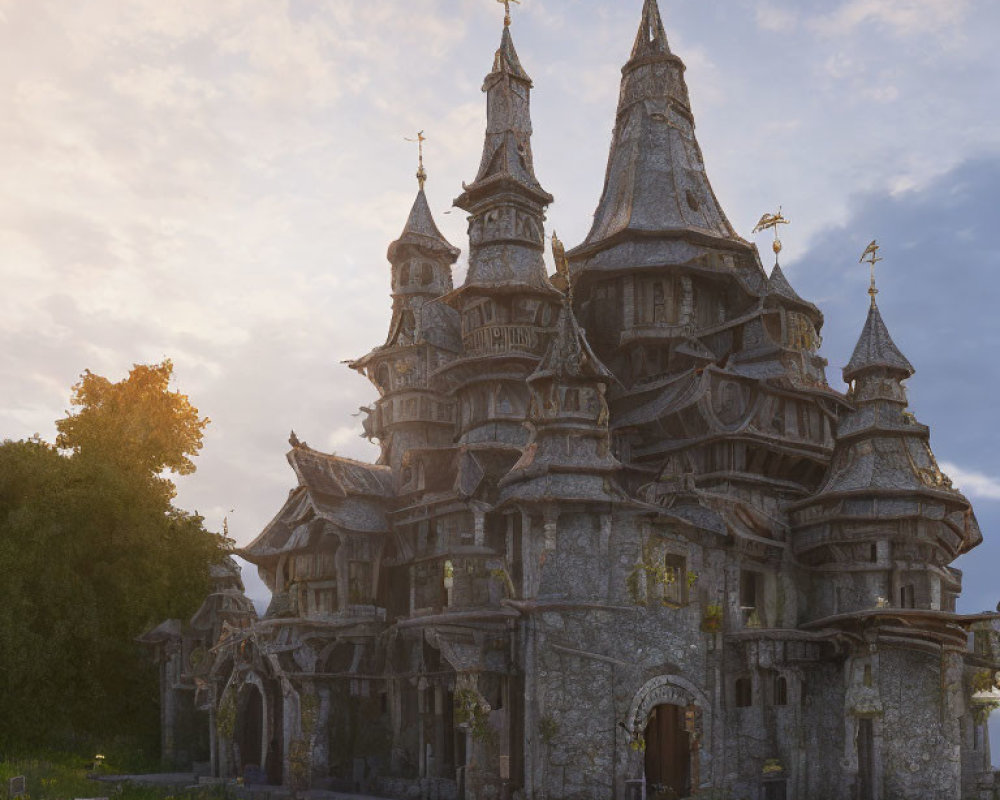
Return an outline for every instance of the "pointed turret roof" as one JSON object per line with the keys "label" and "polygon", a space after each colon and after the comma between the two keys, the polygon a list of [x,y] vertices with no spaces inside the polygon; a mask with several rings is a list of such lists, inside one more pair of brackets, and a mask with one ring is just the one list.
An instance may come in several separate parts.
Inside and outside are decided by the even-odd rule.
{"label": "pointed turret roof", "polygon": [[776,261],[767,282],[767,294],[776,296],[807,309],[822,320],[822,315],[817,306],[801,297],[792,286]]}
{"label": "pointed turret roof", "polygon": [[873,298],[865,325],[848,364],[843,371],[844,380],[850,382],[862,371],[876,367],[886,368],[904,373],[908,377],[914,373],[914,368],[894,343],[882,318],[878,307]]}
{"label": "pointed turret roof", "polygon": [[[481,163],[476,177],[471,185],[463,185],[464,193],[455,200],[455,205],[467,210],[484,196],[490,193],[488,189],[498,183],[513,182],[528,193],[531,198],[542,205],[552,202],[552,196],[545,192],[534,173],[531,145],[530,93],[532,81],[524,69],[517,54],[509,27],[504,26],[500,45],[495,54],[492,71],[485,78],[483,89],[487,94],[487,125]],[[501,191],[503,187],[497,186],[495,191]]]}
{"label": "pointed turret roof", "polygon": [[524,69],[515,48],[509,26],[505,26],[502,35],[501,44],[495,55],[493,69],[491,75],[487,77],[487,82],[494,76],[500,73],[505,73],[532,86],[532,81]]}
{"label": "pointed turret roof", "polygon": [[460,253],[459,249],[450,244],[438,229],[434,220],[423,187],[418,192],[403,230],[398,239],[390,244],[388,252],[389,261],[393,261],[400,247],[404,245],[411,245],[448,256],[453,261],[457,259]]}
{"label": "pointed turret roof", "polygon": [[606,383],[613,380],[613,376],[593,352],[568,302],[564,302],[555,326],[555,331],[545,354],[533,374],[529,377],[530,381],[552,376],[559,378],[598,379]]}
{"label": "pointed turret roof", "polygon": [[700,148],[695,137],[683,63],[670,49],[656,0],[645,0],[639,31],[628,63],[624,66],[619,104],[603,193],[595,213],[593,226],[585,241],[576,251],[586,250],[626,231],[648,234],[661,233],[674,236],[686,232],[743,243],[727,219],[708,180]]}
{"label": "pointed turret roof", "polygon": [[641,21],[631,55],[631,60],[641,59],[661,55],[671,55],[665,30],[656,0],[645,0],[643,8]]}

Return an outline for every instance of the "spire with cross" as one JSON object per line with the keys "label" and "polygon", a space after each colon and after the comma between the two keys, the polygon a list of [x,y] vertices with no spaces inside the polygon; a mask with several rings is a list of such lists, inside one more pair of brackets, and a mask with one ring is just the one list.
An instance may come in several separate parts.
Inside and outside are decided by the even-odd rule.
{"label": "spire with cross", "polygon": [[511,23],[510,6],[511,2],[518,4],[520,4],[521,0],[497,0],[497,2],[503,4],[505,7],[505,14],[504,23],[505,27],[509,27]]}

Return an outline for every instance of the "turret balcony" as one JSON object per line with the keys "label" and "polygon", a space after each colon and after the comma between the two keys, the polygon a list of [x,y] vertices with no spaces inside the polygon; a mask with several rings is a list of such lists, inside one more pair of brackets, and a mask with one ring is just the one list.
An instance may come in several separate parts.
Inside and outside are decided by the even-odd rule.
{"label": "turret balcony", "polygon": [[463,337],[464,355],[490,355],[514,353],[521,353],[533,355],[542,355],[546,345],[545,329],[527,325],[491,325],[476,329]]}

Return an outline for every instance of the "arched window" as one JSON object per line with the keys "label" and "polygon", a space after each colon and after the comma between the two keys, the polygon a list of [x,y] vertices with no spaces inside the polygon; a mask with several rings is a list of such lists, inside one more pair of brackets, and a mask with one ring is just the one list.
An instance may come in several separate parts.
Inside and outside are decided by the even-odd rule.
{"label": "arched window", "polygon": [[773,705],[778,706],[782,706],[787,705],[788,699],[788,690],[787,679],[782,675],[775,675],[773,683]]}

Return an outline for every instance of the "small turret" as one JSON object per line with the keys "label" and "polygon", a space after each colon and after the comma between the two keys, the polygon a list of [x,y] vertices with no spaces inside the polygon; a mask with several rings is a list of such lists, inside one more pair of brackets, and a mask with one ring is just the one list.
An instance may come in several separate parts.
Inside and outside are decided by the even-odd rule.
{"label": "small turret", "polygon": [[969,503],[941,471],[929,445],[929,429],[918,422],[908,410],[904,381],[915,373],[912,366],[893,341],[876,305],[873,291],[867,320],[843,376],[851,385],[847,398],[854,406],[839,419],[833,456],[825,479],[815,495],[791,507],[796,555],[806,564],[824,568],[824,579],[816,583],[811,616],[818,617],[873,608],[878,597],[888,598],[893,606],[954,611],[954,599],[961,590],[957,573],[947,566],[958,556],[976,546],[983,539]]}
{"label": "small turret", "polygon": [[528,380],[530,400],[528,425],[531,437],[521,458],[501,482],[505,499],[568,499],[600,501],[624,499],[624,494],[613,477],[622,467],[611,452],[606,391],[613,377],[593,353],[567,302],[562,307],[555,332],[543,359]]}
{"label": "small turret", "polygon": [[453,288],[451,268],[461,252],[446,240],[437,227],[429,207],[424,188],[427,176],[423,166],[421,133],[421,158],[417,174],[419,188],[402,233],[388,248],[387,257],[391,264],[392,316],[386,343],[349,365],[371,379],[381,395],[374,408],[366,408],[365,435],[380,442],[383,451],[381,462],[399,468],[409,448],[449,441],[455,416],[453,400],[429,389],[428,371],[455,356],[460,348],[458,314],[440,299]]}

